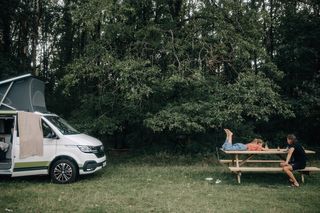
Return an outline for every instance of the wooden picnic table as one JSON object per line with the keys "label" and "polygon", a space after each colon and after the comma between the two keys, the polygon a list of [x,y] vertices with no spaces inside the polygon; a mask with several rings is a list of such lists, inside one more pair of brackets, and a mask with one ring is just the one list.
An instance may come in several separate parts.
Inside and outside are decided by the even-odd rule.
{"label": "wooden picnic table", "polygon": [[[232,159],[224,160],[219,159],[220,163],[229,163],[233,164],[229,168],[232,172],[236,172],[237,176],[238,183],[241,183],[240,176],[241,178],[241,172],[281,172],[283,171],[282,167],[278,164],[286,159],[286,156],[288,152],[288,149],[270,149],[263,151],[226,151],[221,149],[225,154],[232,155]],[[260,164],[269,163],[278,163],[276,167],[275,166],[271,167],[272,166],[264,167],[266,166],[257,165],[254,167],[244,167],[243,165],[247,163],[262,163]],[[302,182],[304,182],[303,172],[320,171],[320,168],[314,167],[306,167],[305,169],[299,170],[301,173]],[[279,160],[272,160],[268,157],[268,159],[264,159],[260,157],[259,159],[251,160],[258,155],[263,156],[278,156]],[[314,154],[317,152],[310,150],[305,150],[305,154]],[[240,159],[240,155],[244,157],[243,159]]]}

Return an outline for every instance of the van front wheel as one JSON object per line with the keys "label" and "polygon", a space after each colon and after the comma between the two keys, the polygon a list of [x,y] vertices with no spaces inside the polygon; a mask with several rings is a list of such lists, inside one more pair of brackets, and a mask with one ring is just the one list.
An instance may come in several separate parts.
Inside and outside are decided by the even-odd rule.
{"label": "van front wheel", "polygon": [[51,178],[54,183],[64,184],[69,183],[71,183],[75,181],[77,177],[77,172],[76,167],[74,163],[66,159],[63,159],[56,161],[51,168],[51,173],[50,171]]}

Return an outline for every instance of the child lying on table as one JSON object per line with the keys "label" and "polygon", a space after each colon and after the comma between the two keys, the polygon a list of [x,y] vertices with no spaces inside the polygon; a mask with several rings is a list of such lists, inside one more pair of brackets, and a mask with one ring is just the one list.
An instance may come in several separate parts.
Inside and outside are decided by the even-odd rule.
{"label": "child lying on table", "polygon": [[263,145],[263,141],[260,139],[258,139],[256,138],[249,143],[245,144],[241,143],[238,143],[232,144],[232,139],[233,133],[228,129],[224,129],[224,130],[226,133],[226,138],[225,142],[222,146],[222,149],[226,151],[263,151],[268,149],[266,148],[264,148]]}

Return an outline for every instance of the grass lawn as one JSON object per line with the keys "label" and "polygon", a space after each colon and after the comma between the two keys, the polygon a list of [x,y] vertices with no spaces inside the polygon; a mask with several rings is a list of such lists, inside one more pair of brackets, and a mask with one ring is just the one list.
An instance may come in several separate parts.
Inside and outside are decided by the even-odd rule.
{"label": "grass lawn", "polygon": [[[81,177],[79,181],[73,184],[65,185],[52,184],[48,177],[34,177],[12,178],[0,176],[0,212],[127,212],[320,212],[320,173],[316,173],[306,176],[306,183],[299,188],[291,188],[284,174],[277,173],[273,174],[263,173],[248,173],[242,175],[242,184],[238,185],[235,178],[225,167],[215,163],[214,157],[200,157],[170,156],[164,153],[152,156],[128,157],[114,157],[109,161],[109,166],[93,175]],[[205,181],[206,177],[213,177],[213,182]],[[320,161],[313,161],[313,165],[320,166]],[[215,185],[215,179],[221,179],[221,183]]]}

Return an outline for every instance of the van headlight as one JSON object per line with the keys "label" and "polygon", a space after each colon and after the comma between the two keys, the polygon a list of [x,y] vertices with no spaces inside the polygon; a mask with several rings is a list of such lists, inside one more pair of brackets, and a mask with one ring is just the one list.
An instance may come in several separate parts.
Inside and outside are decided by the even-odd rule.
{"label": "van headlight", "polygon": [[77,146],[82,152],[87,153],[96,153],[97,151],[94,146],[80,145]]}

